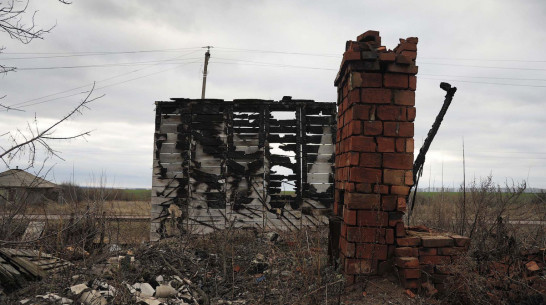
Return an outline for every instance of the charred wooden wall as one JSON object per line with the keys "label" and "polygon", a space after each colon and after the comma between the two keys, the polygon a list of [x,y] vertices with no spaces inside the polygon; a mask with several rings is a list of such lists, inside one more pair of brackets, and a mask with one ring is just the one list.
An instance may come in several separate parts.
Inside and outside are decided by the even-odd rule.
{"label": "charred wooden wall", "polygon": [[317,226],[325,224],[333,202],[334,186],[334,145],[336,130],[336,103],[318,103],[308,100],[295,100],[285,97],[282,101],[259,100],[210,100],[175,99],[165,102],[156,102],[156,122],[154,143],[151,240],[157,240],[163,236],[167,227],[174,227],[183,231],[207,231],[233,226],[250,226],[280,229],[297,229],[303,226]]}

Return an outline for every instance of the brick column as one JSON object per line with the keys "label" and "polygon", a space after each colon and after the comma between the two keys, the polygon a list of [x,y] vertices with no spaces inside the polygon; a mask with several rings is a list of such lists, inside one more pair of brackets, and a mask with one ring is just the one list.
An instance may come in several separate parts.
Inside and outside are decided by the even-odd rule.
{"label": "brick column", "polygon": [[338,91],[338,126],[336,142],[336,158],[334,214],[342,218],[341,231],[338,247],[333,253],[339,253],[341,263],[349,284],[355,282],[359,275],[371,275],[380,273],[389,266],[394,251],[396,238],[405,236],[403,217],[406,207],[406,201],[410,187],[413,183],[412,174],[414,143],[415,95],[417,67],[415,63],[418,38],[401,39],[399,44],[392,52],[381,45],[381,38],[378,31],[368,31],[357,37],[357,41],[348,41],[339,72],[335,81]]}

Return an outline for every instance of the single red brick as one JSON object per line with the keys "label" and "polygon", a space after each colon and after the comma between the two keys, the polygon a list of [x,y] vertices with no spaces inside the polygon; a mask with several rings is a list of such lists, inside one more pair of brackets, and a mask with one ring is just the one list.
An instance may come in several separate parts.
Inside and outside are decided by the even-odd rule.
{"label": "single red brick", "polygon": [[396,223],[395,227],[396,237],[398,238],[402,238],[406,236],[406,233],[404,224],[401,220],[400,222]]}
{"label": "single red brick", "polygon": [[368,87],[380,88],[382,85],[382,74],[380,73],[362,73],[362,87]]}
{"label": "single red brick", "polygon": [[342,223],[341,228],[341,236],[346,238],[347,236],[347,230],[348,228],[346,224]]}
{"label": "single red brick", "polygon": [[399,122],[384,122],[384,135],[387,136],[398,136],[399,130]]}
{"label": "single red brick", "polygon": [[413,63],[413,61],[411,57],[403,54],[398,54],[395,61],[397,64],[404,65],[409,65]]}
{"label": "single red brick", "polygon": [[356,183],[355,186],[356,192],[363,193],[372,193],[372,184],[366,183]]}
{"label": "single red brick", "polygon": [[405,138],[397,138],[396,141],[395,145],[396,147],[396,152],[405,152],[405,148],[406,140]]}
{"label": "single red brick", "polygon": [[444,264],[450,264],[451,262],[451,257],[449,256],[441,256],[438,255],[434,256],[420,256],[419,258],[419,262],[423,264],[439,265]]}
{"label": "single red brick", "polygon": [[356,152],[350,152],[346,154],[348,157],[348,165],[353,166],[357,166],[359,163],[359,159],[360,153]]}
{"label": "single red brick", "polygon": [[383,172],[383,183],[391,185],[404,185],[405,174],[404,170],[400,170],[384,169]]}
{"label": "single red brick", "polygon": [[356,210],[351,210],[348,204],[347,205],[348,208],[343,210],[343,219],[346,224],[351,225],[356,225],[356,222],[357,214]]}
{"label": "single red brick", "polygon": [[369,120],[370,118],[370,114],[371,106],[369,105],[355,105],[352,107],[353,117],[356,120]]}
{"label": "single red brick", "polygon": [[377,151],[380,152],[394,152],[395,150],[395,143],[394,138],[381,137],[377,137],[376,139],[377,143]]}
{"label": "single red brick", "polygon": [[386,235],[385,240],[387,244],[394,244],[395,239],[394,238],[394,230],[392,229],[386,229]]}
{"label": "single red brick", "polygon": [[409,89],[415,91],[416,89],[416,76],[409,76]]}
{"label": "single red brick", "polygon": [[351,50],[344,52],[343,57],[343,61],[354,61],[361,60],[361,56],[360,52],[350,51]]}
{"label": "single red brick", "polygon": [[409,58],[413,61],[416,59],[417,53],[414,51],[402,51],[400,54],[405,56]]}
{"label": "single red brick", "polygon": [[364,121],[363,123],[364,135],[369,135],[373,136],[374,135],[378,135],[382,134],[382,122],[380,121]]}
{"label": "single red brick", "polygon": [[360,153],[360,157],[359,164],[362,167],[381,167],[382,160],[381,158],[381,154],[377,153]]}
{"label": "single red brick", "polygon": [[349,181],[354,182],[373,183],[377,183],[381,182],[382,176],[381,170],[362,167],[354,167],[349,169]]}
{"label": "single red brick", "polygon": [[351,243],[346,240],[342,237],[341,237],[339,241],[339,245],[341,253],[346,257],[354,257],[355,255],[355,250],[356,248],[354,243]]}
{"label": "single red brick", "polygon": [[[344,199],[344,203],[346,204],[349,209],[357,210],[358,209],[375,209],[379,208],[380,204],[380,194],[352,193],[345,193]],[[356,225],[356,219],[354,223]]]}
{"label": "single red brick", "polygon": [[408,247],[397,247],[395,250],[394,255],[397,257],[418,257],[419,251],[418,253],[418,248]]}
{"label": "single red brick", "polygon": [[386,212],[378,211],[374,211],[360,210],[358,211],[357,220],[357,225],[360,226],[375,226],[379,227],[383,226],[387,226],[388,222],[388,215]]}
{"label": "single red brick", "polygon": [[448,236],[443,236],[439,235],[437,236],[423,236],[422,239],[422,243],[424,247],[451,247],[455,244],[452,238]]}
{"label": "single red brick", "polygon": [[359,258],[371,259],[380,260],[386,260],[387,258],[387,245],[375,244],[369,243],[365,243],[363,244],[356,244],[356,257]]}
{"label": "single red brick", "polygon": [[394,91],[394,104],[399,105],[414,106],[415,104],[415,91],[407,90],[398,90]]}
{"label": "single red brick", "polygon": [[415,257],[398,257],[396,258],[395,259],[395,265],[400,268],[419,268],[419,260]]}
{"label": "single red brick", "polygon": [[360,121],[355,120],[348,122],[348,126],[347,128],[349,135],[361,135],[362,133],[362,126]]}
{"label": "single red brick", "polygon": [[382,204],[382,210],[387,211],[392,211],[396,210],[397,198],[397,196],[382,196],[381,200]]}
{"label": "single red brick", "polygon": [[347,97],[348,105],[356,104],[361,102],[360,97],[361,97],[360,92],[358,89],[356,89],[348,92]]}
{"label": "single red brick", "polygon": [[408,138],[410,139],[406,139],[406,152],[411,153],[415,152],[414,151],[414,139],[412,138]]}
{"label": "single red brick", "polygon": [[355,136],[353,136],[348,139],[349,143],[348,151],[367,152],[375,152],[376,150],[376,144],[373,137]]}
{"label": "single red brick", "polygon": [[[406,169],[408,170],[413,168],[413,154],[405,153],[384,153],[383,156],[383,167],[393,169]],[[404,181],[404,174],[402,173],[401,181]],[[404,183],[399,183],[402,184]]]}
{"label": "single red brick", "polygon": [[410,122],[384,122],[384,135],[387,136],[413,137],[414,135],[414,123]]}
{"label": "single red brick", "polygon": [[421,239],[418,237],[405,237],[403,238],[397,238],[397,240],[396,241],[398,246],[406,247],[410,247],[419,246],[421,242]]}
{"label": "single red brick", "polygon": [[403,196],[407,196],[409,193],[410,188],[406,186],[392,186],[391,189],[391,194],[401,195]]}
{"label": "single red brick", "polygon": [[379,88],[365,88],[361,90],[361,102],[363,103],[378,104],[387,104],[391,102],[392,95],[391,90],[387,89]]}
{"label": "single red brick", "polygon": [[399,274],[401,278],[408,279],[418,279],[422,276],[421,275],[420,269],[399,269]]}
{"label": "single red brick", "polygon": [[384,52],[379,54],[379,60],[385,62],[394,62],[396,57],[395,53],[393,52]]}
{"label": "single red brick", "polygon": [[406,210],[406,199],[403,197],[399,197],[397,201],[397,210],[403,212],[407,211]]}
{"label": "single red brick", "polygon": [[351,72],[350,74],[349,72],[349,77],[348,82],[349,90],[353,90],[355,88],[361,87],[362,85],[362,80],[361,73],[355,72]]}
{"label": "single red brick", "polygon": [[385,229],[380,228],[362,227],[347,227],[347,240],[351,242],[364,243],[385,243]]}
{"label": "single red brick", "polygon": [[400,122],[399,127],[399,134],[397,134],[401,137],[413,137],[414,135],[414,123],[410,122]]}
{"label": "single red brick", "polygon": [[399,106],[385,105],[381,105],[377,107],[377,115],[378,119],[385,121],[405,121],[406,119],[406,108]]}
{"label": "single red brick", "polygon": [[383,83],[385,87],[390,88],[407,89],[408,87],[408,76],[409,75],[405,74],[385,73],[384,76]]}
{"label": "single red brick", "polygon": [[405,176],[405,184],[408,186],[412,186],[414,184],[413,177],[413,171],[406,171]]}
{"label": "single red brick", "polygon": [[408,108],[407,109],[407,120],[411,122],[413,122],[415,120],[416,114],[416,108],[414,107],[410,107]]}
{"label": "single red brick", "polygon": [[422,247],[424,248],[419,248],[419,255],[422,256],[427,256],[436,255],[438,254],[437,249],[438,248],[430,248]]}
{"label": "single red brick", "polygon": [[389,63],[388,65],[387,63],[386,71],[388,72],[399,73],[403,73],[410,74],[414,75],[418,73],[418,67],[413,63],[409,65],[402,65],[394,63]]}

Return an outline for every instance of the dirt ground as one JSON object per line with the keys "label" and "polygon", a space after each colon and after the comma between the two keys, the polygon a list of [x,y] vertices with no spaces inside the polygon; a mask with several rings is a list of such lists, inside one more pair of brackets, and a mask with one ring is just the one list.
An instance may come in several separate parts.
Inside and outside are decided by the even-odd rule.
{"label": "dirt ground", "polygon": [[[167,239],[155,244],[145,244],[116,252],[94,253],[80,261],[74,261],[75,266],[64,272],[34,283],[1,299],[4,304],[12,304],[26,298],[51,293],[76,300],[78,296],[71,295],[67,292],[71,286],[84,283],[89,285],[97,279],[117,288],[118,293],[108,299],[108,304],[136,304],[136,300],[126,288],[127,283],[147,282],[155,286],[158,275],[164,278],[176,277],[190,280],[204,294],[211,304],[433,304],[439,301],[418,296],[410,298],[398,284],[396,278],[371,277],[356,285],[345,287],[343,276],[328,263],[327,250],[327,231],[275,232],[264,233],[254,230],[227,230],[208,235]],[[134,257],[134,262],[127,265],[111,263],[119,254],[127,256],[127,252]]]}

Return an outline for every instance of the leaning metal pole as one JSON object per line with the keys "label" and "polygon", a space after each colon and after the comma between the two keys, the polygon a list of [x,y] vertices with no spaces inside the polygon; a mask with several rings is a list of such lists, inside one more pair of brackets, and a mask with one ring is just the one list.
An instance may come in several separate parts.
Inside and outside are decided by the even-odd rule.
{"label": "leaning metal pole", "polygon": [[408,215],[408,224],[410,224],[411,216],[413,212],[419,179],[422,175],[426,155],[438,131],[446,113],[453,99],[453,97],[458,88],[452,86],[448,83],[443,82],[440,84],[440,88],[447,92],[445,98],[443,105],[432,126],[428,133],[427,137],[423,145],[420,149],[419,153],[413,165],[413,174],[414,188],[413,197],[411,201],[411,206],[410,211]]}

